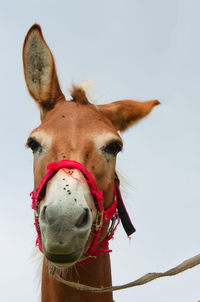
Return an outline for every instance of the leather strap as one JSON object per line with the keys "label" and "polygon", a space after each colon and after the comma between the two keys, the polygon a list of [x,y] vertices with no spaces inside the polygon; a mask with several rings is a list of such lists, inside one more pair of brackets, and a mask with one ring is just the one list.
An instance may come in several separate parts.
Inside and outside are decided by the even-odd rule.
{"label": "leather strap", "polygon": [[117,175],[118,174],[115,174],[115,178],[114,183],[115,181],[115,187],[117,199],[118,200],[117,207],[118,213],[122,223],[124,229],[127,235],[129,236],[135,232],[136,230],[133,225],[130,218],[125,206],[124,202],[123,201],[119,187],[119,179]]}

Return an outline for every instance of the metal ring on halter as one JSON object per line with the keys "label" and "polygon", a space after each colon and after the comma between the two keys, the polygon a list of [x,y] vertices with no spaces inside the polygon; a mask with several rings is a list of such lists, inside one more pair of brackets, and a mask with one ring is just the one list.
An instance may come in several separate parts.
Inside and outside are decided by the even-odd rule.
{"label": "metal ring on halter", "polygon": [[116,223],[117,220],[118,222],[119,216],[117,212],[116,215],[115,213],[112,219],[111,225],[107,233],[107,237],[111,236],[112,235],[117,224]]}
{"label": "metal ring on halter", "polygon": [[103,224],[103,222],[104,210],[100,211],[102,212],[98,211],[97,210],[96,223],[96,233],[99,229],[100,228],[101,228]]}

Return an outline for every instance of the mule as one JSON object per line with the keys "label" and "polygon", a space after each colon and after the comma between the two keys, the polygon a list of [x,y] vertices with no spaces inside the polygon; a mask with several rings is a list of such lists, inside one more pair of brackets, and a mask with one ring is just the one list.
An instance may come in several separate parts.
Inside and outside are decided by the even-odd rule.
{"label": "mule", "polygon": [[158,99],[145,102],[140,102],[132,100],[124,100],[102,105],[95,105],[89,102],[86,91],[78,86],[73,86],[70,100],[66,101],[59,84],[53,56],[43,37],[40,26],[35,24],[29,30],[25,38],[23,49],[23,59],[25,80],[29,93],[34,99],[40,110],[41,124],[32,131],[27,141],[27,146],[32,149],[34,158],[34,190],[32,194],[33,200],[32,206],[35,211],[35,224],[38,235],[37,244],[44,256],[43,261],[41,295],[41,302],[77,302],[100,301],[109,302],[113,301],[112,293],[99,294],[82,292],[64,285],[55,280],[49,272],[52,267],[65,279],[96,287],[104,287],[112,285],[108,239],[112,237],[115,226],[110,227],[110,220],[114,223],[119,222],[118,216],[116,191],[118,187],[115,174],[116,156],[122,150],[123,144],[119,131],[124,131],[149,114],[154,106],[159,104]]}

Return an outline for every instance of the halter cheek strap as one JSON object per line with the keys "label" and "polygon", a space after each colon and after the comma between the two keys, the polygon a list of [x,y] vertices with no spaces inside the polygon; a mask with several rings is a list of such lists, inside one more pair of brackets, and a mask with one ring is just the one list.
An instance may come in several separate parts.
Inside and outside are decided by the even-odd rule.
{"label": "halter cheek strap", "polygon": [[[55,173],[60,169],[66,168],[71,169],[76,169],[80,171],[83,175],[89,186],[97,211],[96,221],[95,228],[95,235],[91,245],[87,252],[85,257],[81,259],[77,264],[79,266],[85,263],[90,261],[98,255],[104,252],[112,252],[108,247],[108,241],[112,238],[121,218],[123,227],[129,237],[135,230],[134,226],[133,226],[122,199],[119,187],[119,180],[117,176],[115,177],[114,184],[113,200],[112,204],[108,209],[104,210],[102,202],[103,200],[103,192],[98,190],[96,183],[91,174],[86,167],[79,163],[75,161],[63,160],[59,162],[54,162],[50,163],[47,167],[47,172],[44,177],[36,193],[31,192],[32,204],[32,208],[34,211],[34,217],[35,221],[34,224],[36,228],[37,234],[36,244],[39,248],[41,252],[43,252],[39,222],[39,204],[41,199],[45,192],[46,186],[48,182]],[[107,235],[103,241],[99,244],[98,243],[100,237],[103,224],[111,220],[111,224],[108,231]]]}

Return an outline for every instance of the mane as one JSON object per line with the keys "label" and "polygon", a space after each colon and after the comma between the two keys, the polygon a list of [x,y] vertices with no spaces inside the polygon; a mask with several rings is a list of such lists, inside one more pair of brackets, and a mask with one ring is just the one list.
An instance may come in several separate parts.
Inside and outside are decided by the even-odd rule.
{"label": "mane", "polygon": [[[134,196],[133,198],[132,193],[136,191],[135,186],[129,183],[128,177],[121,167],[116,166],[116,172],[118,177],[120,181],[120,190],[124,201],[127,207],[131,209],[130,211],[131,213],[133,209],[134,210],[133,204],[135,201]],[[134,199],[133,201],[131,200]]]}

